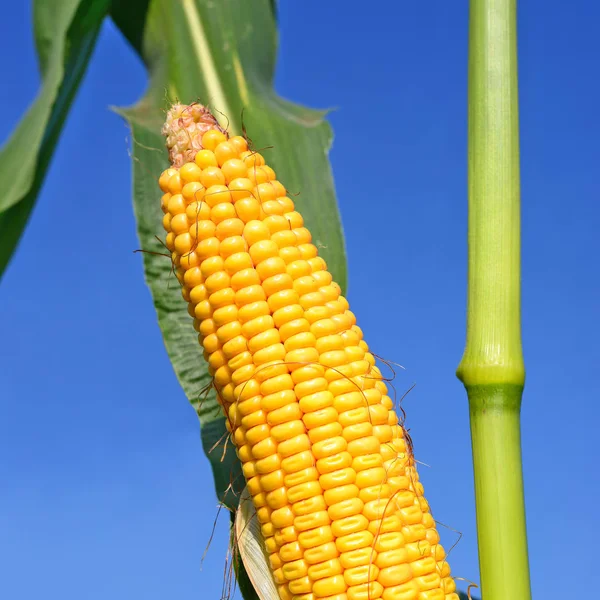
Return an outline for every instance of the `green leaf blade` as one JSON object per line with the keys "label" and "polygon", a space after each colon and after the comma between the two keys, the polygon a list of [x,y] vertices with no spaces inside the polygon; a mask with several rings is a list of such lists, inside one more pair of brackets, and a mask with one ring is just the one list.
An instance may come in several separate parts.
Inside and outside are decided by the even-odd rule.
{"label": "green leaf blade", "polygon": [[[158,177],[168,164],[164,143],[159,134],[169,101],[193,102],[197,100],[213,107],[216,117],[234,134],[246,132],[257,149],[265,148],[263,153],[293,197],[337,282],[344,287],[346,280],[344,245],[330,167],[327,156],[331,141],[331,127],[323,120],[325,113],[294,105],[278,97],[272,88],[276,49],[276,28],[271,2],[264,0],[253,2],[251,7],[241,0],[229,0],[219,3],[202,0],[152,0],[146,15],[143,54],[151,76],[151,84],[143,99],[135,107],[119,110],[131,126],[133,141],[134,205],[147,282],[151,290],[165,343],[175,371],[189,400],[198,411],[202,425],[223,417],[214,394],[200,402],[200,393],[211,380],[177,281],[171,271],[171,264],[158,238],[164,238]],[[209,101],[215,97],[223,99],[217,107]],[[219,106],[225,106],[228,112],[222,115]]]}
{"label": "green leaf blade", "polygon": [[[202,393],[211,380],[177,280],[172,273],[170,257],[159,240],[164,238],[158,177],[169,164],[163,140],[159,134],[169,103],[177,100],[183,103],[200,102],[209,106],[222,125],[234,134],[247,134],[254,148],[263,153],[294,201],[335,279],[344,289],[346,284],[345,249],[328,154],[332,141],[331,129],[324,119],[326,112],[295,105],[277,96],[273,88],[277,41],[274,4],[271,0],[255,0],[251,3],[241,0],[151,0],[147,14],[140,13],[140,23],[144,22],[144,36],[130,23],[123,33],[142,55],[150,73],[151,83],[143,99],[133,107],[119,110],[131,126],[133,145],[133,200],[147,283],[151,291],[166,348],[179,381],[200,419],[203,449],[211,465],[217,498],[234,512],[245,483],[239,462],[225,426],[225,418],[213,392],[207,396]],[[245,600],[257,600],[242,563],[236,560],[236,573]],[[113,17],[118,26],[123,17],[113,11]],[[138,6],[145,0],[136,0]]]}
{"label": "green leaf blade", "polygon": [[3,191],[0,201],[0,277],[8,264],[27,222],[42,184],[65,120],[89,61],[102,23],[108,9],[108,0],[68,0],[58,3],[45,0],[38,0],[34,5],[34,25],[36,46],[42,79],[42,85],[36,98],[10,137],[0,151],[0,186]]}

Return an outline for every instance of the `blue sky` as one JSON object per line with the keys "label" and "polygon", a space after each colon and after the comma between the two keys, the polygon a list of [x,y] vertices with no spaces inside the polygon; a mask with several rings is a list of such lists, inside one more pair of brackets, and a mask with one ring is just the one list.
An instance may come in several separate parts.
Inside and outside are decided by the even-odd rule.
{"label": "blue sky", "polygon": [[[107,106],[133,104],[147,84],[143,67],[110,23],[106,23],[30,223],[0,287],[0,499],[0,597],[12,599],[110,600],[219,598],[227,539],[227,517],[222,515],[207,558],[200,564],[218,510],[208,463],[202,454],[197,421],[175,378],[165,352],[143,275],[131,206],[127,128]],[[450,558],[454,576],[478,581],[468,410],[464,390],[454,375],[464,345],[466,274],[466,108],[467,2],[382,2],[367,10],[360,2],[332,3],[312,1],[280,3],[281,44],[276,88],[284,97],[315,107],[336,107],[329,117],[336,135],[331,157],[348,249],[349,299],[371,347],[380,355],[406,366],[395,382],[401,391],[417,383],[404,405],[421,468],[421,476],[436,518],[450,528],[442,534],[448,548],[463,533]],[[523,224],[523,336],[528,379],[523,406],[523,452],[533,593],[535,598],[589,598],[595,566],[593,546],[600,532],[597,427],[600,418],[598,364],[600,180],[598,174],[600,133],[597,28],[600,9],[592,0],[576,2],[521,2],[519,27]],[[2,2],[12,16],[0,23],[0,46],[4,55],[0,126],[0,139],[6,138],[37,91],[38,82],[28,3]],[[368,204],[360,190],[375,181],[381,193]]]}

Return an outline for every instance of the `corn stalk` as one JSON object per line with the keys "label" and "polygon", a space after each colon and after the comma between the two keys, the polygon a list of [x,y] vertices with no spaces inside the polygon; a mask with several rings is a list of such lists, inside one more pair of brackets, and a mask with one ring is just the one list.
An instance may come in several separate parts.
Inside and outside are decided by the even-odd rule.
{"label": "corn stalk", "polygon": [[464,384],[468,395],[470,412],[482,596],[486,600],[527,600],[531,599],[526,532],[520,437],[520,409],[525,376],[520,327],[520,189],[516,25],[516,0],[471,0],[469,52],[469,147],[468,298],[466,347],[457,374]]}

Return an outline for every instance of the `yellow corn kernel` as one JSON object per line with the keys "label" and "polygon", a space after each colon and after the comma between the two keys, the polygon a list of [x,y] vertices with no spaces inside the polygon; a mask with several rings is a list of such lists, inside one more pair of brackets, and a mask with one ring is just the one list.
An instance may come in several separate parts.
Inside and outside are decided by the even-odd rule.
{"label": "yellow corn kernel", "polygon": [[293,473],[289,474],[284,477],[284,482],[286,486],[291,487],[311,481],[317,481],[319,477],[317,469],[313,467],[308,467],[308,468],[297,471]]}
{"label": "yellow corn kernel", "polygon": [[332,531],[335,536],[340,537],[368,529],[369,521],[364,515],[358,514],[336,520],[332,524]]}
{"label": "yellow corn kernel", "polygon": [[[310,413],[331,407],[334,401],[332,394],[328,391],[320,391],[305,396],[299,399],[299,405],[304,413]],[[288,352],[288,355],[294,352],[305,352],[311,349],[309,348],[303,348],[305,349]]]}
{"label": "yellow corn kernel", "polygon": [[443,578],[442,583],[442,588],[446,594],[450,594],[450,597],[446,596],[446,600],[457,600],[459,597],[452,593],[456,590],[456,585],[454,579],[448,576],[448,577]]}
{"label": "yellow corn kernel", "polygon": [[296,404],[291,404],[270,412],[267,417],[267,421],[272,425],[271,434],[277,442],[282,442],[304,434],[306,430],[302,421],[300,420],[301,414]]}
{"label": "yellow corn kernel", "polygon": [[293,521],[294,527],[300,532],[311,530],[323,526],[329,525],[331,522],[327,511],[321,510],[305,515],[295,517]]}
{"label": "yellow corn kernel", "polygon": [[293,437],[278,444],[278,451],[281,457],[288,457],[309,449],[310,447],[310,440],[306,434],[301,434]]}
{"label": "yellow corn kernel", "polygon": [[370,520],[381,519],[385,516],[393,514],[395,510],[394,502],[387,498],[382,498],[374,500],[365,503],[363,514]]}
{"label": "yellow corn kernel", "polygon": [[[313,411],[306,414],[304,420],[308,428],[316,427],[337,421],[337,412],[334,407],[329,406],[324,408]],[[318,393],[327,392],[327,380],[323,377],[315,377],[315,378],[295,384],[294,391],[298,399]]]}
{"label": "yellow corn kernel", "polygon": [[353,469],[348,467],[334,471],[320,476],[319,481],[323,490],[328,490],[354,483],[356,479],[356,473]]}
{"label": "yellow corn kernel", "polygon": [[296,542],[291,542],[284,545],[279,549],[279,555],[284,563],[301,559],[304,553],[303,549],[299,542],[295,541]]}
{"label": "yellow corn kernel", "polygon": [[313,454],[317,460],[331,456],[345,451],[347,447],[347,443],[341,435],[333,438],[315,443],[312,447]]}
{"label": "yellow corn kernel", "polygon": [[287,526],[277,531],[274,535],[275,540],[279,546],[281,546],[287,543],[293,542],[298,540],[298,533],[294,526]]}
{"label": "yellow corn kernel", "polygon": [[266,538],[274,536],[275,532],[275,528],[270,520],[267,522],[261,525],[261,531],[262,535]]}
{"label": "yellow corn kernel", "polygon": [[[292,596],[292,600],[315,600],[315,598],[314,594],[310,593],[307,593],[303,594],[296,594]],[[341,598],[338,600],[346,600]]]}
{"label": "yellow corn kernel", "polygon": [[381,569],[405,563],[408,561],[408,556],[405,548],[401,547],[390,550],[382,551],[378,552],[376,564]]}
{"label": "yellow corn kernel", "polygon": [[436,570],[442,579],[450,575],[450,568],[448,563],[445,559],[444,561],[438,562],[436,566]]}
{"label": "yellow corn kernel", "polygon": [[353,484],[348,484],[325,490],[323,494],[326,502],[330,506],[340,503],[346,500],[352,499],[357,497],[359,493],[359,488]]}
{"label": "yellow corn kernel", "polygon": [[379,572],[379,569],[373,564],[368,564],[346,569],[344,572],[344,578],[348,586],[355,586],[377,580]]}
{"label": "yellow corn kernel", "polygon": [[414,581],[409,581],[400,585],[387,588],[383,593],[384,600],[417,600],[420,591],[418,586]]}
{"label": "yellow corn kernel", "polygon": [[265,547],[267,551],[267,552],[272,553],[270,552],[275,552],[279,549],[279,545],[278,545],[273,537],[269,537],[264,540]]}
{"label": "yellow corn kernel", "polygon": [[423,591],[439,589],[441,584],[441,579],[438,573],[429,573],[426,575],[418,576],[413,579],[418,584],[421,591]]}
{"label": "yellow corn kernel", "polygon": [[275,528],[281,529],[293,525],[295,516],[290,506],[286,505],[272,511],[271,516],[271,520]]}
{"label": "yellow corn kernel", "polygon": [[314,512],[321,511],[326,509],[326,505],[324,499],[322,495],[318,495],[295,503],[291,506],[293,511],[296,516],[302,516],[310,514]]}
{"label": "yellow corn kernel", "polygon": [[397,511],[404,524],[413,525],[422,523],[423,513],[420,506],[413,505],[408,507],[402,508]]}
{"label": "yellow corn kernel", "polygon": [[288,584],[289,591],[293,594],[303,594],[310,593],[312,587],[312,583],[311,579],[307,576],[291,581]]}
{"label": "yellow corn kernel", "polygon": [[435,572],[436,565],[435,560],[431,557],[424,557],[424,558],[411,562],[410,564],[413,576],[417,577],[431,574]]}
{"label": "yellow corn kernel", "polygon": [[372,546],[374,538],[370,532],[366,531],[362,531],[336,538],[336,546],[341,553]]}
{"label": "yellow corn kernel", "polygon": [[322,489],[318,481],[309,481],[292,487],[287,490],[287,495],[290,502],[295,503],[310,498],[321,495]]}
{"label": "yellow corn kernel", "polygon": [[262,490],[266,492],[270,492],[279,488],[284,485],[284,478],[282,470],[277,470],[270,473],[260,476],[260,483]]}
{"label": "yellow corn kernel", "polygon": [[252,456],[256,459],[260,459],[265,458],[273,454],[277,451],[277,445],[275,441],[271,438],[267,438],[258,443],[254,445],[251,449]]}
{"label": "yellow corn kernel", "polygon": [[344,569],[348,569],[360,566],[374,564],[378,554],[370,547],[362,548],[345,552],[340,557],[340,561]]}
{"label": "yellow corn kernel", "polygon": [[304,558],[309,565],[312,565],[339,557],[339,553],[334,542],[329,542],[313,548],[307,549],[304,553]]}
{"label": "yellow corn kernel", "polygon": [[361,584],[348,588],[347,593],[348,600],[374,600],[381,597],[384,588],[376,581]]}
{"label": "yellow corn kernel", "polygon": [[426,590],[420,592],[419,597],[418,595],[419,600],[445,600],[446,596],[444,592],[441,588],[437,587],[434,589]]}
{"label": "yellow corn kernel", "polygon": [[317,580],[342,574],[343,572],[343,568],[338,558],[334,558],[308,567],[308,575],[313,580]]}
{"label": "yellow corn kernel", "polygon": [[303,547],[304,548],[312,548],[327,542],[331,542],[334,538],[331,529],[329,525],[323,525],[325,526],[320,526],[313,529],[302,532],[298,535],[298,540]]}
{"label": "yellow corn kernel", "polygon": [[360,488],[367,488],[373,486],[382,486],[386,479],[386,471],[381,467],[374,467],[359,471],[356,475],[356,485]]}
{"label": "yellow corn kernel", "polygon": [[282,570],[284,577],[289,581],[293,580],[298,579],[305,576],[308,572],[309,567],[305,560],[301,559],[297,560],[288,562],[283,565]]}
{"label": "yellow corn kernel", "polygon": [[277,587],[278,593],[281,600],[293,600],[294,597],[289,589],[289,585],[287,584],[282,584]]}
{"label": "yellow corn kernel", "polygon": [[348,467],[352,464],[352,456],[347,452],[341,452],[319,459],[316,462],[317,471],[323,475]]}
{"label": "yellow corn kernel", "polygon": [[321,579],[314,582],[312,589],[316,597],[324,597],[336,594],[341,594],[345,592],[347,588],[347,585],[342,575],[333,575],[333,576]]}
{"label": "yellow corn kernel", "polygon": [[283,563],[278,553],[274,552],[269,555],[269,562],[272,570],[275,570],[281,567],[282,567]]}
{"label": "yellow corn kernel", "polygon": [[[408,556],[408,560],[411,562],[430,556],[432,548],[430,544],[425,540],[421,540],[421,541],[409,543],[405,545],[405,548]],[[434,560],[437,559],[433,556]],[[441,558],[443,559],[443,554]]]}
{"label": "yellow corn kernel", "polygon": [[411,568],[408,564],[404,563],[382,568],[379,571],[378,580],[385,588],[397,586],[410,580],[412,576]]}
{"label": "yellow corn kernel", "polygon": [[380,533],[376,536],[375,545],[375,549],[380,553],[405,547],[405,543],[402,536],[399,532],[395,531],[394,532]]}
{"label": "yellow corn kernel", "polygon": [[328,507],[328,513],[333,522],[334,521],[361,513],[364,508],[364,503],[358,498],[351,498],[332,505]]}
{"label": "yellow corn kernel", "polygon": [[[365,487],[360,489],[359,496],[363,502],[368,503],[375,500],[391,498],[392,494],[392,490],[388,484],[384,483],[380,483],[372,486]],[[357,479],[357,486],[358,484],[358,477]],[[374,520],[380,520],[379,518]]]}

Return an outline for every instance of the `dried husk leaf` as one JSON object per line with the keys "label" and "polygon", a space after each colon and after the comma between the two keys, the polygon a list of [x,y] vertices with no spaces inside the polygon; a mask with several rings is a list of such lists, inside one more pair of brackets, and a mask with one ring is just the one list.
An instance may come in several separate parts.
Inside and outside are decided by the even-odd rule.
{"label": "dried husk leaf", "polygon": [[279,600],[276,584],[271,573],[263,538],[253,502],[246,486],[241,495],[235,521],[235,538],[239,553],[250,580],[261,600]]}

